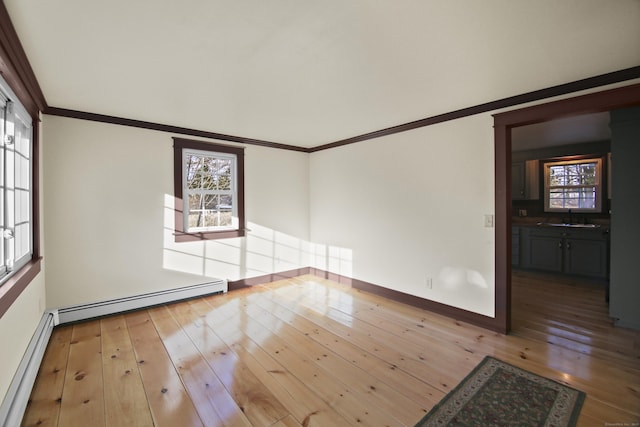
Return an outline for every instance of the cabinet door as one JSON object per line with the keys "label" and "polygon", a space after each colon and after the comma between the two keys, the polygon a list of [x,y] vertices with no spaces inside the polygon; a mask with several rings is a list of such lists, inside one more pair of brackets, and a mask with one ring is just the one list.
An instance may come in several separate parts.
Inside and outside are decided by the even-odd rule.
{"label": "cabinet door", "polygon": [[512,162],[512,187],[511,192],[512,200],[521,200],[525,199],[526,195],[526,173],[525,162],[524,161],[520,162]]}
{"label": "cabinet door", "polygon": [[511,250],[512,256],[512,266],[516,267],[520,265],[520,231],[519,227],[514,226],[512,229],[512,240],[511,238],[512,246]]}
{"label": "cabinet door", "polygon": [[599,278],[607,278],[608,272],[607,241],[590,239],[568,238],[565,242],[565,270],[567,273],[587,276]]}
{"label": "cabinet door", "polygon": [[526,255],[526,259],[523,259],[523,263],[526,268],[538,269],[553,272],[563,272],[563,266],[562,260],[563,256],[563,242],[562,238],[554,236],[537,235],[533,234],[528,236],[526,250],[523,255]]}

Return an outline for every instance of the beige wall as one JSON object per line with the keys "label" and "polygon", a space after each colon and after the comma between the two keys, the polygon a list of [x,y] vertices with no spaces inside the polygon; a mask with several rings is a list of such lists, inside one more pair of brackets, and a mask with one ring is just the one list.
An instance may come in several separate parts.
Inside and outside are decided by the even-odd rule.
{"label": "beige wall", "polygon": [[215,278],[236,279],[261,275],[309,265],[308,224],[308,154],[250,146],[246,147],[245,169],[246,211],[250,232],[247,237],[209,242],[174,243],[173,238],[173,156],[172,135],[159,132],[44,115],[47,139],[44,149],[44,218],[47,247],[47,304],[54,308],[133,295],[205,282]]}
{"label": "beige wall", "polygon": [[[314,153],[310,165],[312,204],[312,241],[336,245],[351,249],[353,276],[375,284],[487,315],[493,316],[494,268],[494,228],[484,228],[484,215],[494,213],[492,120],[488,114],[445,123],[341,148]],[[432,279],[432,289],[427,288],[427,279]]]}
{"label": "beige wall", "polygon": [[0,340],[2,347],[0,354],[0,402],[2,402],[27,347],[43,315],[45,303],[45,296],[44,275],[42,271],[28,286],[0,320]]}

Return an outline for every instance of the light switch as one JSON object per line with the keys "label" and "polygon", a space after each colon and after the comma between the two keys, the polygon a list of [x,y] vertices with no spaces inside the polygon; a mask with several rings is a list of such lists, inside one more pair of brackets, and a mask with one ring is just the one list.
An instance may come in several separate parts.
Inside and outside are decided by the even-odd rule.
{"label": "light switch", "polygon": [[484,226],[487,228],[492,228],[494,225],[494,216],[490,214],[486,214],[485,216],[484,214]]}

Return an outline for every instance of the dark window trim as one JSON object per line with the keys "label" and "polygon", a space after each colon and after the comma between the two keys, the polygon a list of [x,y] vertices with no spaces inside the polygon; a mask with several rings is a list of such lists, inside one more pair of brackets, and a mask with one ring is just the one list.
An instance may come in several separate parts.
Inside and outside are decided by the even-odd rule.
{"label": "dark window trim", "polygon": [[30,261],[20,269],[14,272],[0,287],[0,318],[6,313],[13,303],[19,296],[22,292],[38,274],[41,270],[41,262],[42,258],[35,258]]}
{"label": "dark window trim", "polygon": [[4,3],[0,2],[0,72],[7,83],[31,116],[32,120],[32,223],[32,259],[24,266],[10,275],[0,287],[0,319],[41,270],[40,223],[41,225],[40,210],[39,167],[40,162],[39,141],[39,128],[40,112],[47,108],[46,101],[10,18]]}
{"label": "dark window trim", "polygon": [[[174,211],[175,215],[174,234],[176,242],[211,240],[238,237],[243,237],[246,233],[244,182],[244,148],[216,143],[174,137],[174,200],[175,204]],[[184,230],[183,178],[182,163],[182,152],[184,148],[216,152],[222,152],[236,155],[237,159],[238,220],[238,229],[234,230],[230,230],[210,232],[189,233]]]}

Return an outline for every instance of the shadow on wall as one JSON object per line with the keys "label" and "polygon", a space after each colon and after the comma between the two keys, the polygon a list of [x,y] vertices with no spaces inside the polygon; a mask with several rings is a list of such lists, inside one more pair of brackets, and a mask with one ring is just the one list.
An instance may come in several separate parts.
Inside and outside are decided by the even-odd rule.
{"label": "shadow on wall", "polygon": [[237,280],[296,269],[309,266],[348,277],[352,276],[352,250],[310,242],[248,221],[247,225],[248,231],[246,237],[203,241],[176,243],[173,235],[175,222],[174,207],[174,196],[165,194],[164,209],[163,268],[209,278],[224,278],[230,280]]}

